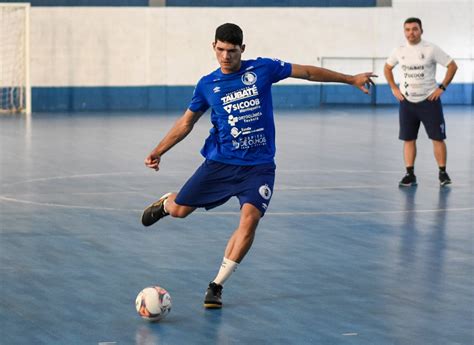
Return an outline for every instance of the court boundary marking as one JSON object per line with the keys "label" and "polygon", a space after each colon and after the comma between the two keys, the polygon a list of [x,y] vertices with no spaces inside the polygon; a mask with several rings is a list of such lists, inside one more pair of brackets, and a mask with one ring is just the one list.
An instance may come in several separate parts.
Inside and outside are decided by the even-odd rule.
{"label": "court boundary marking", "polygon": [[[374,210],[366,211],[335,211],[331,212],[315,211],[289,212],[266,212],[266,215],[279,216],[322,216],[345,215],[359,215],[382,214],[396,214],[419,213],[453,212],[474,211],[474,207],[468,207],[464,208],[451,208],[429,209],[399,210],[391,210],[393,211],[382,210],[378,211]],[[50,207],[70,209],[79,209],[101,211],[126,212],[142,212],[142,209],[126,209],[106,207],[97,207],[73,205],[69,205],[50,203],[43,203],[0,196],[0,201],[33,205],[45,207]],[[232,211],[196,211],[192,214],[197,214],[214,216],[233,215],[240,215],[240,212]]]}
{"label": "court boundary marking", "polygon": [[[67,175],[43,177],[7,183],[2,183],[2,186],[7,187],[15,185],[22,184],[56,180],[88,178],[112,176],[124,176],[128,175],[137,176],[150,175],[154,173],[150,171],[139,172],[131,171],[125,171],[123,172],[115,172],[93,173],[85,174]],[[342,169],[276,169],[277,176],[280,173],[286,174],[293,173],[308,173],[331,174],[337,173],[344,174],[363,174],[367,173],[378,174],[403,174],[403,170],[364,170]],[[158,173],[161,176],[173,176],[177,174],[187,174],[191,177],[192,172],[186,169],[180,170],[163,170]],[[468,171],[457,170],[456,173],[464,173]],[[432,170],[426,170],[427,172]]]}

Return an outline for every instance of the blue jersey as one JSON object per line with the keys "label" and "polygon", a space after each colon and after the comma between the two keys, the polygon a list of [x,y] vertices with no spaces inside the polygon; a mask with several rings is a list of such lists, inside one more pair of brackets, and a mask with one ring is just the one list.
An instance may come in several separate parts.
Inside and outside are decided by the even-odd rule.
{"label": "blue jersey", "polygon": [[196,87],[189,109],[194,112],[200,111],[205,112],[210,106],[212,110],[211,115],[212,128],[200,153],[207,159],[234,165],[256,165],[274,162],[275,151],[275,127],[274,123],[271,90],[272,84],[291,76],[291,65],[282,61],[263,58],[242,61],[240,70],[230,74],[223,74],[220,68],[208,75],[201,78]]}

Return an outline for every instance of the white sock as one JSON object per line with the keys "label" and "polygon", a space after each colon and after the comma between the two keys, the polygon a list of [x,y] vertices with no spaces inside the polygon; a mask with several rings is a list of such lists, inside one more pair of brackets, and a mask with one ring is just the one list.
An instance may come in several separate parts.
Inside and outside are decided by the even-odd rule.
{"label": "white sock", "polygon": [[169,214],[168,209],[167,211],[166,205],[168,201],[168,199],[165,199],[163,203],[163,206],[165,213]]}
{"label": "white sock", "polygon": [[226,280],[230,277],[233,272],[237,269],[238,263],[228,259],[224,257],[221,266],[217,275],[215,279],[212,281],[216,283],[216,284],[223,285]]}

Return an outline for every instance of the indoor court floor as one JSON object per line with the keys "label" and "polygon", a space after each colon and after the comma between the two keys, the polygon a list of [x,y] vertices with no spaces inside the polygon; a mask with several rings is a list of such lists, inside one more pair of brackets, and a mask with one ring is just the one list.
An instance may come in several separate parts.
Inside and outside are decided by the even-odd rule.
{"label": "indoor court floor", "polygon": [[[144,167],[143,160],[174,122],[179,113],[61,113],[0,116],[0,276],[0,343],[6,345],[25,344],[134,344],[138,345],[183,344],[474,345],[474,123],[472,106],[446,106],[448,166],[453,185],[439,188],[436,163],[424,129],[420,129],[416,170],[418,187],[399,189],[398,182],[404,173],[396,107],[344,106],[326,106],[309,111],[275,111],[277,131],[277,173],[273,200],[259,226],[252,250],[223,288],[223,310],[203,310],[203,298],[208,282],[216,276],[227,240],[240,219],[237,199],[211,211],[198,210],[186,219],[164,219],[148,229],[140,225],[141,210],[169,190],[177,191],[202,161],[199,151],[211,125],[206,113],[189,136],[163,157],[159,173]],[[137,316],[134,303],[137,292],[150,285],[159,285],[171,292],[173,311],[160,323],[150,323]]]}

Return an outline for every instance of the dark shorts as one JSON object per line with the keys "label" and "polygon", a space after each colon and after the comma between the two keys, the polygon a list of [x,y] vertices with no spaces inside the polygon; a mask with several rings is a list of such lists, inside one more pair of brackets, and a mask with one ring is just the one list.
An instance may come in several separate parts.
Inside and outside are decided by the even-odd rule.
{"label": "dark shorts", "polygon": [[245,202],[251,204],[260,210],[263,216],[268,206],[273,193],[273,188],[275,176],[275,164],[271,163],[254,166],[241,166],[225,164],[206,159],[180,190],[175,200],[177,204],[182,205],[210,209],[223,204],[228,201],[231,197],[236,196],[239,200],[241,208]]}
{"label": "dark shorts", "polygon": [[399,113],[400,128],[399,139],[407,141],[408,140],[416,140],[417,138],[420,125],[420,121],[424,126],[428,137],[433,140],[442,140],[446,139],[445,124],[441,101],[439,98],[437,101],[431,101],[427,100],[417,103],[413,103],[406,100],[400,102]]}

